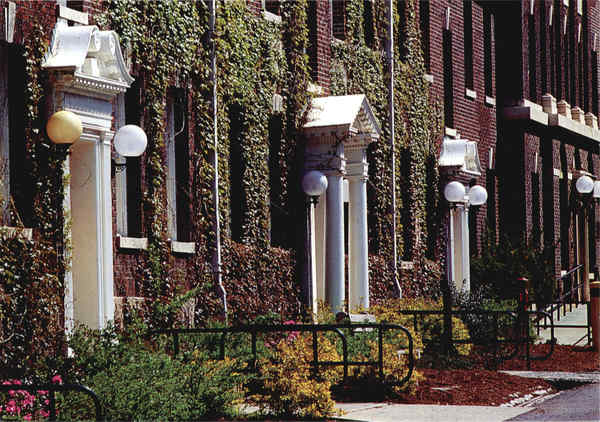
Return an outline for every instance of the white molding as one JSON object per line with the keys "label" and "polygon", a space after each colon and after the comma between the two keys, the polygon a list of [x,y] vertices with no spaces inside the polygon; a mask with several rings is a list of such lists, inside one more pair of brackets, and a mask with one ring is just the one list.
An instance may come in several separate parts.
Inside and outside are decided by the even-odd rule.
{"label": "white molding", "polygon": [[148,239],[146,238],[129,237],[117,235],[117,246],[119,249],[140,250],[147,250],[148,246]]}
{"label": "white molding", "polygon": [[182,242],[174,240],[171,240],[171,252],[173,253],[184,254],[195,254],[195,242]]}
{"label": "white molding", "polygon": [[423,77],[424,80],[430,83],[432,83],[434,82],[434,78],[433,74],[424,74]]}
{"label": "white molding", "polygon": [[81,12],[63,5],[57,5],[57,10],[58,8],[57,14],[58,18],[60,18],[80,24],[84,25],[88,25],[88,19],[89,21],[88,13]]}
{"label": "white molding", "polygon": [[562,176],[562,171],[560,169],[554,168],[553,169],[553,174],[554,176],[559,178],[562,179],[563,175]]}
{"label": "white molding", "polygon": [[444,134],[449,137],[456,138],[458,137],[458,133],[456,129],[448,127],[445,127],[444,130]]}

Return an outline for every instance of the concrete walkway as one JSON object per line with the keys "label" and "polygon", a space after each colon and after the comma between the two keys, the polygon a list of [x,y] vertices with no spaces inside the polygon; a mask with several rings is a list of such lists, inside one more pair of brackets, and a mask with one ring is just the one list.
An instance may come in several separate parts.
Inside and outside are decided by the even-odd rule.
{"label": "concrete walkway", "polygon": [[[575,345],[581,338],[587,334],[587,328],[560,328],[561,325],[587,325],[587,307],[584,305],[579,305],[570,312],[568,312],[564,315],[561,314],[560,321],[557,318],[556,311],[554,314],[554,335],[557,340],[557,344],[566,345]],[[540,329],[539,341],[544,343],[551,338],[551,329]],[[585,346],[587,343],[587,338],[578,343],[579,346]]]}
{"label": "concrete walkway", "polygon": [[432,422],[437,421],[452,422],[477,421],[496,422],[504,421],[534,410],[534,408],[526,407],[469,406],[429,405],[390,404],[381,403],[338,403],[337,407],[345,412],[344,416],[338,417],[339,420],[356,421],[395,422]]}

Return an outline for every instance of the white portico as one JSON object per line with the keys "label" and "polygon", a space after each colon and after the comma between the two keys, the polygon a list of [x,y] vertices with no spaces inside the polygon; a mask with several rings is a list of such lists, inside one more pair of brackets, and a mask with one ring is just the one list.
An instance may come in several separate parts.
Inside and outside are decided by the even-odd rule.
{"label": "white portico", "polygon": [[381,130],[371,110],[365,95],[352,95],[315,98],[304,129],[307,140],[305,171],[320,170],[327,178],[327,190],[317,205],[315,215],[315,264],[317,300],[326,301],[335,313],[343,310],[346,298],[345,285],[344,221],[344,184],[348,183],[348,252],[349,310],[369,307],[368,256],[367,197],[368,166],[366,152],[368,145],[379,138]]}
{"label": "white portico", "polygon": [[72,220],[71,231],[64,236],[71,239],[72,250],[66,258],[71,264],[70,273],[66,275],[65,307],[66,329],[70,329],[76,321],[94,328],[101,328],[114,317],[112,204],[111,197],[111,144],[114,134],[111,130],[113,118],[112,100],[119,93],[124,93],[133,81],[126,68],[121,52],[117,35],[112,31],[101,31],[95,26],[67,26],[66,22],[60,20],[54,29],[52,42],[42,67],[49,71],[52,94],[52,111],[63,110],[72,112],[81,120],[83,131],[81,136],[70,148],[71,153],[65,164],[65,173],[70,175],[70,185],[65,188],[65,215]]}

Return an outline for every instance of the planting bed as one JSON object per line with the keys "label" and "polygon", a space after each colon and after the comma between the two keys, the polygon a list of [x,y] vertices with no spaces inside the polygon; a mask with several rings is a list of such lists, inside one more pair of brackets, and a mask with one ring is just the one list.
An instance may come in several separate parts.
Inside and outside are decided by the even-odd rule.
{"label": "planting bed", "polygon": [[[529,395],[530,398],[555,392],[557,388],[550,383],[540,379],[524,378],[499,372],[499,370],[528,370],[525,360],[515,358],[498,364],[498,371],[488,369],[490,361],[482,357],[481,351],[474,350],[470,359],[471,369],[442,369],[416,368],[424,376],[412,394],[403,393],[395,397],[386,396],[373,388],[342,389],[336,392],[335,397],[336,401],[370,401],[385,400],[403,403],[422,404],[483,405],[493,406],[509,403],[517,398]],[[545,371],[588,372],[600,371],[600,362],[595,353],[588,347],[579,347],[556,345],[552,356],[544,361],[531,361],[531,370]],[[531,352],[532,356],[546,354],[549,345],[541,344],[532,346]]]}

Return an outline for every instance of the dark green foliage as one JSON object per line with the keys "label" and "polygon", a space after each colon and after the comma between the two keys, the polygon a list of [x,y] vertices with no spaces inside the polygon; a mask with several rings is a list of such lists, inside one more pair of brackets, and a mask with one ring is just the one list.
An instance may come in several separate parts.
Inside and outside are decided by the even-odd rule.
{"label": "dark green foliage", "polygon": [[[540,247],[532,244],[532,242],[524,241],[516,246],[507,239],[503,239],[497,244],[487,237],[480,257],[471,257],[471,286],[473,291],[483,290],[491,298],[517,300],[524,287],[528,288],[529,299],[537,303],[538,307],[542,308],[551,301],[554,296],[556,285],[554,278],[553,247]],[[526,286],[517,279],[524,277],[529,280]]]}
{"label": "dark green foliage", "polygon": [[[107,420],[193,420],[237,415],[236,406],[243,396],[243,385],[246,379],[240,372],[243,368],[234,360],[217,361],[206,359],[202,353],[190,353],[187,360],[178,359],[150,347],[134,332],[119,334],[111,326],[103,331],[78,329],[69,344],[75,353],[68,381],[81,383],[91,388],[100,398]],[[59,404],[60,418],[64,420],[76,419],[92,414],[89,400],[81,395],[66,395]]]}

